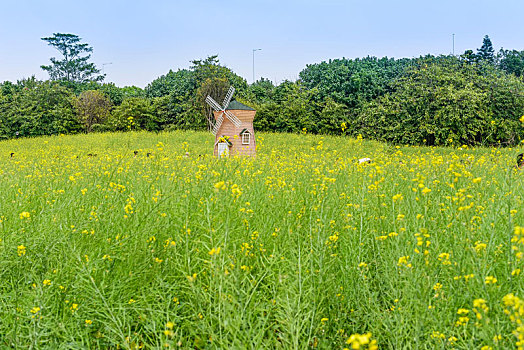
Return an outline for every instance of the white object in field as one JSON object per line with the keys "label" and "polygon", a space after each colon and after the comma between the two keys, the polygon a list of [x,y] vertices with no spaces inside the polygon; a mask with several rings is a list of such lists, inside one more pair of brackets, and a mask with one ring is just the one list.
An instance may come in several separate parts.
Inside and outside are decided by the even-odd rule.
{"label": "white object in field", "polygon": [[371,162],[371,159],[369,158],[362,158],[358,160],[359,164],[367,163]]}
{"label": "white object in field", "polygon": [[220,142],[217,144],[218,148],[218,157],[220,158],[229,156],[229,147],[228,143],[224,142]]}
{"label": "white object in field", "polygon": [[212,132],[215,136],[223,122],[224,114],[236,127],[240,127],[241,121],[233,114],[229,111],[226,110],[232,98],[235,91],[235,87],[231,86],[223,102],[223,105],[221,106],[210,96],[208,95],[205,100],[212,109],[217,112],[221,112],[215,123],[212,128]]}

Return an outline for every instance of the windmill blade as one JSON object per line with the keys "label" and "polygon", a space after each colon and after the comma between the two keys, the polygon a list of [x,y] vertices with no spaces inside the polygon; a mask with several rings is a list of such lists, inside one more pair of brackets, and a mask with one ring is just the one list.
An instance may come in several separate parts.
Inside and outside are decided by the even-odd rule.
{"label": "windmill blade", "polygon": [[222,111],[223,109],[218,104],[211,96],[207,96],[205,100],[208,104],[209,105],[216,111]]}
{"label": "windmill blade", "polygon": [[241,122],[235,115],[230,112],[226,110],[223,112],[225,113],[227,118],[237,127],[239,127],[241,124]]}
{"label": "windmill blade", "polygon": [[214,125],[212,129],[212,133],[215,135],[216,135],[220,127],[221,126],[224,119],[223,115],[225,114],[223,112],[217,119],[215,124]]}
{"label": "windmill blade", "polygon": [[224,116],[223,112],[217,119],[215,124],[214,125],[212,129],[212,132],[215,136],[218,132],[218,131],[220,128],[224,119],[223,114]]}
{"label": "windmill blade", "polygon": [[223,109],[226,109],[228,106],[230,102],[235,91],[235,88],[232,86],[231,86],[225,98],[224,97],[223,105]]}

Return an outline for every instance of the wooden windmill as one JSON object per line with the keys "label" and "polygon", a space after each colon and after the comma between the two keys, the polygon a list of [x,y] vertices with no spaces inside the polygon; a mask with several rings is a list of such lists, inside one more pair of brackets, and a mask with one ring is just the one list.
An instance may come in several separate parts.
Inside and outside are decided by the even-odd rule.
{"label": "wooden windmill", "polygon": [[231,86],[221,106],[209,95],[205,100],[212,108],[215,121],[211,126],[211,132],[215,135],[214,154],[219,157],[242,155],[247,155],[254,156],[256,153],[256,145],[254,136],[253,121],[256,111],[250,107],[232,99],[235,89]]}

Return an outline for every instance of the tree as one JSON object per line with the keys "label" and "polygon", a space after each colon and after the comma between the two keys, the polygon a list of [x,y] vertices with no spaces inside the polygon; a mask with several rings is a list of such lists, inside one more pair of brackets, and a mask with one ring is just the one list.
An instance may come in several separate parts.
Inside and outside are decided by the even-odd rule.
{"label": "tree", "polygon": [[159,123],[152,107],[151,102],[149,99],[137,97],[132,97],[124,100],[121,104],[114,109],[109,120],[108,124],[117,130],[145,129],[149,131],[159,130]]}
{"label": "tree", "polygon": [[257,102],[271,102],[275,88],[274,84],[270,80],[262,78],[249,86],[249,98],[254,100]]}
{"label": "tree", "polygon": [[524,75],[524,51],[510,50],[505,50],[501,49],[499,53],[500,64],[500,68],[510,74],[514,74],[519,77]]}
{"label": "tree", "polygon": [[478,63],[479,58],[478,55],[473,52],[474,51],[469,49],[464,52],[464,54],[460,55],[460,59],[469,64]]}
{"label": "tree", "polygon": [[147,97],[159,97],[166,96],[173,93],[179,96],[185,96],[193,92],[196,89],[192,71],[185,69],[175,71],[170,70],[166,75],[163,75],[153,81],[146,87],[145,92]]}
{"label": "tree", "polygon": [[366,57],[352,60],[344,58],[308,65],[298,75],[307,88],[318,88],[318,94],[319,102],[324,101],[329,97],[338,103],[343,103],[352,110],[356,110],[364,103],[384,94],[390,90],[390,86],[392,82],[404,73],[405,69],[416,62],[416,59],[400,59],[386,58]]}
{"label": "tree", "polygon": [[366,137],[404,144],[423,144],[432,146],[455,145],[516,145],[524,136],[524,131],[520,126],[519,119],[524,109],[524,82],[512,75],[508,75],[492,66],[479,66],[466,63],[452,56],[410,68],[405,75],[395,82],[392,91],[368,103],[351,124],[349,130],[354,134],[359,133]]}
{"label": "tree", "polygon": [[89,62],[93,48],[86,43],[80,43],[81,39],[76,35],[72,34],[54,33],[52,37],[40,38],[51,46],[57,49],[63,56],[62,61],[54,57],[50,59],[52,65],[42,65],[41,68],[49,74],[51,80],[57,80],[75,83],[83,83],[91,81],[101,81],[105,78],[96,67],[94,63]]}
{"label": "tree", "polygon": [[484,61],[488,63],[493,64],[495,63],[495,56],[493,46],[491,41],[488,35],[486,35],[483,40],[483,43],[480,49],[477,49],[477,56],[479,60]]}
{"label": "tree", "polygon": [[51,135],[71,133],[75,133],[81,131],[82,127],[76,118],[72,100],[74,96],[70,90],[63,86],[54,82],[40,82],[32,78],[18,81],[16,89],[13,93],[0,99],[0,139],[6,139],[18,136],[30,136]]}
{"label": "tree", "polygon": [[111,102],[104,94],[96,90],[88,90],[82,92],[79,96],[74,98],[74,105],[76,109],[79,120],[84,126],[86,132],[91,132],[93,124],[103,124],[110,114]]}
{"label": "tree", "polygon": [[220,64],[218,57],[218,55],[212,55],[203,60],[191,60],[192,65],[190,69],[193,73],[193,79],[195,80],[197,88],[209,79],[217,78],[220,79],[225,79],[239,91],[244,92],[247,88],[247,81],[236,74],[230,69]]}

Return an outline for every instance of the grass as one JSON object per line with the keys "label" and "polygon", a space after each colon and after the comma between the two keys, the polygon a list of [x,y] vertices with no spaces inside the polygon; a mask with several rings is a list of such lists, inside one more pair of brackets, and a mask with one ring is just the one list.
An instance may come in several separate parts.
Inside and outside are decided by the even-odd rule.
{"label": "grass", "polygon": [[[258,134],[258,157],[218,160],[212,156],[213,137],[203,132],[156,133],[95,134],[1,141],[0,145],[0,347],[69,348],[372,348],[513,348],[524,335],[517,322],[524,318],[521,252],[524,248],[523,173],[513,169],[517,149],[493,149],[397,147],[358,139],[306,135]],[[371,163],[358,165],[358,158],[371,157]]]}

